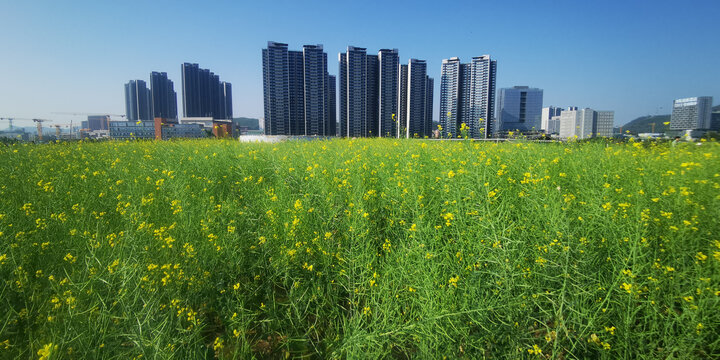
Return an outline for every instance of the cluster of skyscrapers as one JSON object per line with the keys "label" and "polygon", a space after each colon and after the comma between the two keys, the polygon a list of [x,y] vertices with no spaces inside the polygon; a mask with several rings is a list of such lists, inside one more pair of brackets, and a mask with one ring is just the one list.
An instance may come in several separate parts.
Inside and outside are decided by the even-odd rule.
{"label": "cluster of skyscrapers", "polygon": [[[400,65],[398,49],[380,49],[377,54],[368,54],[365,48],[349,46],[346,52],[338,54],[339,80],[327,73],[327,56],[321,45],[304,45],[302,51],[288,50],[288,44],[268,42],[268,47],[263,50],[264,124],[266,135],[309,135],[356,137],[423,137],[432,135],[432,112],[433,80],[427,76],[427,66],[424,60],[410,59],[407,65]],[[336,80],[339,88],[339,127],[336,118]]]}
{"label": "cluster of skyscrapers", "polygon": [[406,64],[401,63],[398,49],[381,49],[375,54],[369,54],[366,48],[350,46],[343,52],[338,54],[337,103],[339,110],[336,123],[336,79],[327,71],[327,56],[321,45],[306,45],[299,51],[288,50],[288,44],[268,41],[267,48],[262,50],[264,102],[264,126],[266,135],[298,135],[315,136],[424,138],[429,137],[460,137],[463,125],[467,136],[473,138],[503,137],[513,132],[539,133],[546,128],[542,122],[543,89],[520,86],[500,90],[496,115],[496,83],[497,63],[489,54],[476,57],[464,64],[457,57],[443,60],[441,70],[439,127],[433,126],[433,100],[434,78],[428,77],[427,61],[410,58]]}
{"label": "cluster of skyscrapers", "polygon": [[215,119],[232,119],[232,99],[231,84],[220,80],[219,76],[207,69],[200,68],[198,64],[184,63],[181,68],[182,73],[183,91],[183,116],[187,118],[194,117],[207,117]]}
{"label": "cluster of skyscrapers", "polygon": [[177,107],[177,96],[173,84],[165,72],[151,72],[150,90],[144,80],[130,80],[125,86],[126,122],[109,122],[109,136],[116,138],[151,138],[162,139],[174,137],[205,137],[207,131],[221,137],[232,134],[232,99],[231,84],[220,80],[219,76],[207,69],[200,68],[198,64],[184,63],[181,67],[182,78],[183,118],[178,121]]}
{"label": "cluster of skyscrapers", "polygon": [[150,78],[150,89],[148,89],[145,81],[141,80],[130,80],[125,86],[125,95],[126,115],[127,121],[147,120],[151,120],[157,117],[171,119],[177,119],[177,95],[172,81],[168,79],[166,72],[152,72]]}
{"label": "cluster of skyscrapers", "polygon": [[[206,69],[199,68],[198,64],[183,63],[181,67],[182,75],[183,114],[185,118],[196,117],[219,119],[232,119],[232,101],[231,84],[220,80],[218,75]],[[173,81],[169,79],[166,72],[152,72],[150,76],[150,90],[144,80],[130,80],[125,86],[126,120],[131,121],[143,120],[148,121],[158,118],[164,119],[168,122],[177,122],[178,118],[177,94],[174,89]]]}
{"label": "cluster of skyscrapers", "polygon": [[266,135],[308,135],[331,136],[336,135],[335,100],[335,77],[327,73],[327,55],[323,50],[322,45],[304,45],[302,51],[288,50],[288,44],[273,42],[268,42],[268,48],[262,50],[263,69],[264,107],[265,117],[264,126]]}

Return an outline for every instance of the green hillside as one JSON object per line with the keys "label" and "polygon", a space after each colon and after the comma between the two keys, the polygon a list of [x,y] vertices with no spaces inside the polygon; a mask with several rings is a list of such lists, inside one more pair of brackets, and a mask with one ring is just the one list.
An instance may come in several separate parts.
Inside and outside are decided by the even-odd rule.
{"label": "green hillside", "polygon": [[[670,115],[667,114],[665,115],[645,116],[637,118],[622,126],[622,132],[625,133],[628,131],[633,134],[653,132],[653,122],[654,124],[654,132],[662,132],[670,126],[663,123],[670,121]],[[618,127],[618,132],[620,130]]]}

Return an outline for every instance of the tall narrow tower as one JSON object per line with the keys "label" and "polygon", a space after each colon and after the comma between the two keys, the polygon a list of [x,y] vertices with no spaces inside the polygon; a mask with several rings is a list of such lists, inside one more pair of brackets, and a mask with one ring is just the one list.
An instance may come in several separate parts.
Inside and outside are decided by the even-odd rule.
{"label": "tall narrow tower", "polygon": [[378,52],[379,70],[379,90],[379,101],[378,105],[379,111],[379,117],[378,121],[379,127],[377,136],[392,137],[397,137],[397,122],[398,116],[397,112],[398,106],[399,55],[397,49],[382,49]]}
{"label": "tall narrow tower", "polygon": [[[264,112],[264,124],[265,134],[270,135],[290,135],[290,111],[289,74],[288,44],[273,42],[268,42],[267,48],[262,50],[263,66]],[[183,73],[183,81],[185,81],[185,73]],[[183,93],[184,99],[187,94]]]}
{"label": "tall narrow tower", "polygon": [[410,59],[408,66],[408,82],[406,120],[407,127],[406,132],[406,138],[425,137],[425,110],[427,75],[427,69],[425,60]]}

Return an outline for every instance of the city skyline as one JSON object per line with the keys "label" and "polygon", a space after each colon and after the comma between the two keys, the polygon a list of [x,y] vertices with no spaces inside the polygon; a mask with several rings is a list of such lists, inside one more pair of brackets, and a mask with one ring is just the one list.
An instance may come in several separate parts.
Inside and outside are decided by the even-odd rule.
{"label": "city skyline", "polygon": [[[470,58],[479,54],[489,54],[500,63],[497,73],[497,89],[523,85],[544,89],[544,105],[592,104],[600,109],[615,109],[616,127],[643,115],[670,114],[673,99],[702,96],[720,97],[718,70],[712,60],[720,55],[720,51],[712,46],[712,14],[720,10],[720,4],[710,1],[697,1],[681,7],[672,2],[653,2],[652,6],[611,2],[600,4],[555,3],[551,5],[526,2],[524,12],[507,5],[489,5],[494,17],[483,17],[484,27],[497,29],[510,18],[517,17],[517,29],[478,31],[471,25],[479,10],[476,4],[466,3],[467,11],[451,14],[437,5],[422,3],[412,10],[392,3],[388,11],[404,9],[418,18],[436,18],[415,32],[411,41],[405,30],[411,21],[406,19],[391,24],[374,6],[285,3],[279,6],[256,4],[222,4],[215,11],[199,6],[186,9],[178,4],[148,4],[139,16],[133,3],[120,4],[70,3],[7,3],[0,20],[13,33],[4,40],[5,57],[0,61],[0,115],[29,118],[49,118],[61,124],[74,118],[53,112],[125,113],[122,85],[130,79],[145,79],[148,69],[168,70],[168,78],[179,85],[181,77],[177,64],[184,62],[200,63],[218,73],[234,85],[233,112],[236,116],[263,117],[262,71],[257,54],[269,40],[283,41],[298,47],[308,44],[322,44],[331,58],[349,45],[374,49],[398,48],[404,60],[410,57],[427,60],[427,75],[439,80],[441,60],[453,57]],[[190,24],[196,19],[210,20],[219,13],[242,16],[243,24],[221,25],[217,31]],[[160,11],[175,25],[149,29],[134,25],[149,21]],[[678,57],[683,63],[683,71],[668,71],[658,59],[668,54]],[[312,13],[325,15],[316,25],[300,27],[304,19]],[[443,31],[448,21],[459,24],[459,30],[450,38]],[[435,81],[433,104],[439,105],[440,81]],[[337,77],[338,69],[332,60],[327,73]],[[341,14],[356,13],[352,19],[340,21]],[[263,26],[271,19],[282,25],[275,27]],[[122,49],[129,50],[134,54],[130,62]],[[161,48],[152,38],[164,38]],[[16,126],[29,126],[27,122],[17,121]],[[220,41],[207,41],[211,34]],[[432,116],[437,122],[439,110]]]}

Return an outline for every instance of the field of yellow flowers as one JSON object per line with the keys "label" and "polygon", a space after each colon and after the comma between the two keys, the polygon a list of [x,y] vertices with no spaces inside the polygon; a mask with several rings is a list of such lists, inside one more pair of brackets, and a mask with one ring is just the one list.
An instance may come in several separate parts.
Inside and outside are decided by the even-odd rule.
{"label": "field of yellow flowers", "polygon": [[494,143],[380,139],[338,140],[268,144],[210,140],[2,145],[0,154],[0,358],[82,359],[119,358],[430,358],[719,358],[720,350],[720,145],[633,143]]}

